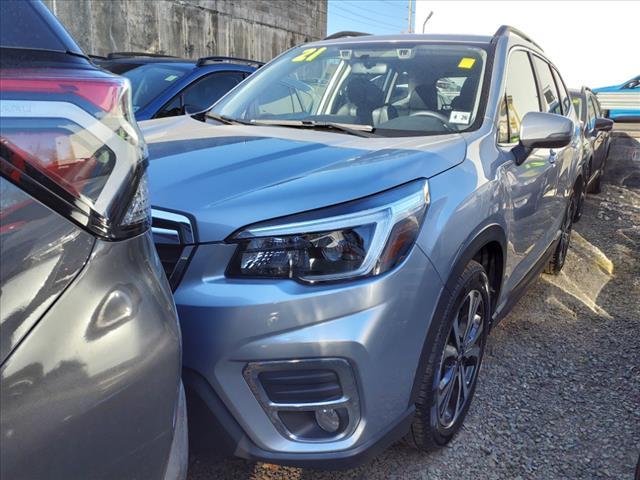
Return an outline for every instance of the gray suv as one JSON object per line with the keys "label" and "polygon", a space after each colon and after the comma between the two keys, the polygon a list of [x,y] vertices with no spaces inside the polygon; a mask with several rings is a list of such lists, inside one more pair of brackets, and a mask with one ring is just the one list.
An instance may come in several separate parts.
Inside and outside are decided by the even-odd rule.
{"label": "gray suv", "polygon": [[561,76],[539,46],[513,27],[501,27],[494,36],[409,35],[336,38],[293,48],[256,72],[219,101],[201,122],[188,117],[154,120],[142,125],[150,151],[150,181],[155,241],[175,294],[184,340],[184,378],[194,429],[227,437],[235,455],[277,463],[331,468],[358,464],[404,435],[418,449],[429,450],[447,444],[462,424],[474,392],[488,334],[542,270],[558,274],[566,258],[577,196],[583,184],[580,165],[580,126]]}
{"label": "gray suv", "polygon": [[0,1],[0,459],[0,479],[148,479],[183,480],[187,473],[186,403],[181,383],[181,342],[174,303],[151,239],[144,142],[133,120],[129,82],[94,67],[49,11],[40,2]]}

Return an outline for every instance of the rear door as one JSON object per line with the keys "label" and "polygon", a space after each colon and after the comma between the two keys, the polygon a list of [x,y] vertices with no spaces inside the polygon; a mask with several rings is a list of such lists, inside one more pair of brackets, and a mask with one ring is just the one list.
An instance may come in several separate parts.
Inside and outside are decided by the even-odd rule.
{"label": "rear door", "polygon": [[[513,258],[512,273],[506,281],[508,290],[513,289],[544,253],[550,242],[548,234],[555,222],[555,189],[557,174],[557,164],[549,149],[534,149],[525,162],[518,166],[513,160],[506,164],[505,175],[511,200],[511,220],[508,233],[509,244],[513,250]],[[541,111],[543,103],[540,97],[529,53],[524,50],[516,50],[511,52],[508,60],[506,85],[501,112],[498,136],[499,144],[507,156],[512,159],[514,155],[509,151],[519,143],[520,125],[526,113]]]}
{"label": "rear door", "polygon": [[[551,228],[545,233],[549,244],[554,240],[562,222],[567,204],[567,196],[570,192],[577,160],[573,141],[568,146],[549,150],[548,161],[554,167],[550,170],[549,183],[545,195],[549,195],[549,201],[545,203],[549,209],[548,214],[552,217]],[[576,123],[576,119],[572,109],[569,96],[560,78],[548,62],[541,57],[532,54],[542,101],[542,107],[545,112],[569,117]]]}

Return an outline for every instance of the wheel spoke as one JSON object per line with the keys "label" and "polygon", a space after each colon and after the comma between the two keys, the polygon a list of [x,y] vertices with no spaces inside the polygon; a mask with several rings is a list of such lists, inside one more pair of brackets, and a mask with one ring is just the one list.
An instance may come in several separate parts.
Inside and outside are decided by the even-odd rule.
{"label": "wheel spoke", "polygon": [[467,323],[465,331],[464,340],[466,341],[469,333],[472,327],[476,322],[477,312],[481,301],[481,297],[479,291],[473,290],[469,295],[470,299],[470,303],[468,313]]}
{"label": "wheel spoke", "polygon": [[460,331],[459,316],[460,318],[459,312],[455,317],[453,323],[452,333],[454,338],[455,346],[459,352],[462,350],[462,345]]}
{"label": "wheel spoke", "polygon": [[456,363],[450,365],[444,370],[439,383],[438,386],[439,391],[444,393],[447,388],[449,388],[455,375]]}
{"label": "wheel spoke", "polygon": [[469,351],[476,347],[479,340],[482,336],[483,330],[484,327],[480,317],[478,316],[477,328],[473,331],[473,335],[468,340],[465,346],[464,355],[467,356]]}
{"label": "wheel spoke", "polygon": [[461,400],[465,401],[468,397],[468,387],[464,373],[464,367],[462,366],[458,369],[458,373],[459,381],[461,386],[461,390],[463,395],[463,399]]}
{"label": "wheel spoke", "polygon": [[465,383],[462,377],[462,368],[459,368],[458,371],[457,382],[458,384],[456,401],[455,405],[455,409],[453,412],[452,419],[454,422],[457,418],[464,402],[464,395],[466,395],[466,390],[465,392],[466,387]]}
{"label": "wheel spoke", "polygon": [[458,369],[457,365],[453,367],[453,371],[449,382],[445,387],[445,391],[443,391],[443,397],[440,406],[440,414],[441,420],[444,420],[443,417],[450,402],[453,390],[454,390],[455,380],[457,379],[458,375],[457,376]]}

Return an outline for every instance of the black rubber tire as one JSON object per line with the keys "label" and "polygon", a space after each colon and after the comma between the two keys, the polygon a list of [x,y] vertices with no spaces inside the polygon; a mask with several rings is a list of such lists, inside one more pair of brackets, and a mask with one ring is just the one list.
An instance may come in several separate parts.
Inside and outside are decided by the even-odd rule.
{"label": "black rubber tire", "polygon": [[597,174],[596,178],[594,178],[592,182],[588,185],[588,188],[587,193],[593,194],[597,194],[601,193],[601,185],[602,175],[603,173],[601,169]]}
{"label": "black rubber tire", "polygon": [[[552,256],[544,271],[546,274],[558,275],[562,269],[566,260],[566,255],[569,247],[572,228],[573,226],[573,219],[575,215],[576,201],[576,196],[572,195],[566,210],[561,229],[561,237]],[[566,244],[563,243],[562,238],[564,234],[568,234],[568,238],[565,239]]]}
{"label": "black rubber tire", "polygon": [[[405,438],[406,443],[422,451],[432,451],[445,445],[452,439],[463,423],[472,400],[481,366],[491,315],[491,308],[488,277],[482,265],[472,259],[457,279],[451,293],[442,293],[448,296],[447,304],[443,318],[434,318],[433,321],[440,322],[428,359],[427,365],[421,382],[417,400],[415,405],[416,410],[413,422],[409,432]],[[453,324],[454,319],[467,295],[474,289],[480,291],[483,302],[483,328],[480,341],[482,342],[477,371],[468,391],[468,399],[451,427],[443,428],[438,419],[436,400],[437,396],[436,392],[443,352]]]}
{"label": "black rubber tire", "polygon": [[[575,209],[573,220],[574,223],[578,222],[581,218],[583,214],[585,201],[586,201],[587,187],[586,182],[582,182],[582,184],[579,190],[579,194],[577,196],[578,200]],[[585,176],[584,178],[589,178]]]}

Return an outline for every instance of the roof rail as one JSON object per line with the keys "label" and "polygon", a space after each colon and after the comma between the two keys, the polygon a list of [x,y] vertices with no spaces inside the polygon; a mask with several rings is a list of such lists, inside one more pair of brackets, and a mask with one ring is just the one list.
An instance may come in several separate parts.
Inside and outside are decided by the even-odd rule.
{"label": "roof rail", "polygon": [[340,31],[335,33],[324,38],[323,40],[330,40],[349,37],[352,37],[367,36],[372,34],[362,32],[352,31]]}
{"label": "roof rail", "polygon": [[107,55],[106,59],[113,59],[135,57],[148,57],[169,58],[177,58],[176,56],[158,53],[134,52],[112,52]]}
{"label": "roof rail", "polygon": [[197,59],[197,66],[220,62],[227,62],[242,63],[250,65],[255,65],[258,67],[264,66],[264,62],[257,61],[243,58],[236,57],[222,56],[208,56]]}
{"label": "roof rail", "polygon": [[519,30],[514,27],[507,25],[501,25],[495,33],[492,40],[492,43],[495,43],[499,37],[506,36],[510,33],[512,33],[519,36],[525,40],[533,44],[542,51],[543,51],[542,47],[528,36],[528,35]]}

